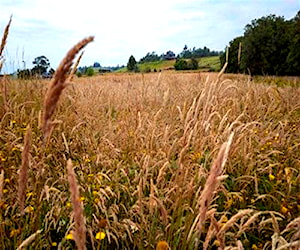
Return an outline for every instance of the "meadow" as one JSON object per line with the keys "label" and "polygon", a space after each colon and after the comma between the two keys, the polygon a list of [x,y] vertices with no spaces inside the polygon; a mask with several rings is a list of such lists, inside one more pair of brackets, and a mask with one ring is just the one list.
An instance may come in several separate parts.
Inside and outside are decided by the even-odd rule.
{"label": "meadow", "polygon": [[[299,247],[300,185],[300,123],[300,88],[286,86],[281,88],[251,81],[246,76],[234,77],[209,73],[185,73],[163,72],[146,74],[116,74],[74,79],[63,91],[57,106],[48,141],[44,140],[41,125],[43,102],[49,84],[48,80],[20,80],[2,79],[0,105],[1,124],[0,153],[1,158],[0,219],[0,245],[2,249],[14,249],[31,236],[30,249],[63,249],[74,248],[74,218],[68,179],[67,164],[72,165],[78,183],[86,230],[86,245],[88,249],[153,249],[157,246],[161,249],[217,249],[281,249],[286,249],[290,246]],[[20,212],[18,200],[18,182],[23,158],[21,153],[29,146],[28,178],[24,203],[24,213]],[[32,132],[27,147],[24,138],[28,131]],[[203,205],[204,193],[209,196]],[[217,168],[219,173],[212,173]],[[204,220],[199,224],[199,217]]]}

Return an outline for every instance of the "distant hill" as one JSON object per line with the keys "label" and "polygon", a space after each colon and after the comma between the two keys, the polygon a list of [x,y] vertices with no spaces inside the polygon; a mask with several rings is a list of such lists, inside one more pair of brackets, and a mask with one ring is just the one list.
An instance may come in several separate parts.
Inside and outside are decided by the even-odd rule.
{"label": "distant hill", "polygon": [[[161,60],[159,61],[151,62],[147,62],[140,64],[139,62],[138,67],[140,71],[141,72],[153,72],[157,71],[174,70],[174,65],[176,61],[177,60]],[[197,58],[198,64],[199,62],[199,67],[198,71],[219,71],[220,69],[220,61],[219,56],[210,56],[212,57],[207,57]],[[128,68],[124,67],[120,69],[115,72],[127,72],[127,69]]]}

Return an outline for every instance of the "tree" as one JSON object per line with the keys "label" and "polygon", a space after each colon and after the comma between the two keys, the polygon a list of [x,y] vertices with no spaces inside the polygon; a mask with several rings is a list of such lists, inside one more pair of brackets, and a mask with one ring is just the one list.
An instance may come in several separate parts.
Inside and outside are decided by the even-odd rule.
{"label": "tree", "polygon": [[177,59],[174,65],[175,70],[194,70],[198,69],[198,62],[195,58],[189,59],[185,60],[187,59],[178,58]]}
{"label": "tree", "polygon": [[[240,43],[243,47],[243,37],[241,36],[234,39],[229,43],[228,56],[228,64],[226,70],[227,73],[237,73],[240,71],[240,67],[238,59],[238,55],[240,46]],[[224,65],[226,61],[226,53],[223,53],[220,57],[221,66],[222,65]]]}
{"label": "tree", "polygon": [[205,46],[204,46],[203,50],[202,48],[199,48],[193,47],[193,49],[188,49],[188,47],[189,46],[185,45],[182,52],[179,55],[180,58],[190,59],[195,58],[197,58],[211,56],[217,56],[221,54],[221,52],[215,51],[210,51],[210,49]]}
{"label": "tree", "polygon": [[[243,37],[237,37],[230,42],[227,72],[235,73],[240,71],[249,72],[254,75],[299,75],[300,69],[300,10],[293,19],[286,21],[284,18],[273,15],[266,16],[252,21],[251,24],[246,25],[244,35]],[[238,53],[240,43],[242,44],[241,48],[240,65],[238,61]],[[225,61],[225,54],[220,57],[221,65],[224,65]]]}
{"label": "tree", "polygon": [[139,71],[138,70],[137,63],[134,57],[134,56],[131,55],[127,64],[127,70],[133,72]]}
{"label": "tree", "polygon": [[89,67],[88,69],[87,67],[86,74],[88,76],[93,76],[95,73],[93,67]]}
{"label": "tree", "polygon": [[199,68],[198,61],[194,58],[193,57],[189,63],[190,68],[191,70],[195,70]]}
{"label": "tree", "polygon": [[241,67],[246,70],[249,69],[252,74],[260,74],[281,75],[285,74],[287,67],[286,61],[289,51],[289,47],[291,43],[290,29],[290,25],[285,21],[283,17],[276,17],[274,14],[251,21],[251,24],[246,25],[244,34],[243,55]]}
{"label": "tree", "polygon": [[93,67],[96,68],[100,68],[101,67],[100,63],[96,62],[94,62]]}
{"label": "tree", "polygon": [[175,70],[187,70],[188,68],[188,64],[186,60],[178,58],[175,63],[174,66]]}
{"label": "tree", "polygon": [[288,66],[287,73],[291,75],[299,75],[300,69],[300,21],[300,11],[298,11],[298,12],[294,19],[291,20],[292,30],[292,37],[290,49],[289,53],[287,57],[287,64]]}
{"label": "tree", "polygon": [[18,70],[17,73],[17,77],[20,79],[30,79],[31,77],[31,71],[29,69],[25,69],[23,70]]}
{"label": "tree", "polygon": [[55,74],[55,70],[52,68],[50,68],[49,73],[49,74],[53,76]]}
{"label": "tree", "polygon": [[42,74],[47,72],[48,68],[50,67],[50,63],[47,57],[43,56],[38,56],[40,57],[36,57],[32,63],[35,65],[32,69],[31,71],[33,75],[42,75]]}
{"label": "tree", "polygon": [[160,56],[159,56],[154,52],[148,52],[144,57],[140,59],[140,63],[149,62],[153,62],[158,61],[160,60]]}
{"label": "tree", "polygon": [[163,59],[166,60],[174,60],[176,58],[176,54],[172,51],[168,50],[170,51],[167,51],[165,55],[163,55]]}

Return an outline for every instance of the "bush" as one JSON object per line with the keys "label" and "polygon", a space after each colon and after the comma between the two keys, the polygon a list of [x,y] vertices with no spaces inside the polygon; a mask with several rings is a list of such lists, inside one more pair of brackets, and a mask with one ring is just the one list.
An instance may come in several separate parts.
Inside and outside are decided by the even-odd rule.
{"label": "bush", "polygon": [[150,67],[146,67],[143,71],[145,73],[150,73],[151,72],[151,68]]}
{"label": "bush", "polygon": [[188,69],[188,65],[186,60],[182,59],[177,59],[174,66],[175,68],[175,70],[186,70]]}
{"label": "bush", "polygon": [[198,62],[197,60],[193,58],[194,59],[189,60],[181,59],[177,59],[174,66],[175,68],[175,70],[194,70],[198,69]]}
{"label": "bush", "polygon": [[93,68],[91,67],[89,67],[86,72],[86,75],[89,76],[93,76],[95,73]]}

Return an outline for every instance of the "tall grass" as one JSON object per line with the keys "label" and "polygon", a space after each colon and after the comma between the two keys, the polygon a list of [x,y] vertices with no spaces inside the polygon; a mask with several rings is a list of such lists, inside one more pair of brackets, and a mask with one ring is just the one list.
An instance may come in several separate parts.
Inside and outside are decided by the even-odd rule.
{"label": "tall grass", "polygon": [[[300,142],[300,90],[295,87],[281,88],[251,81],[245,77],[234,77],[218,74],[193,73],[125,74],[112,74],[88,78],[73,79],[71,88],[64,88],[73,57],[61,64],[62,71],[58,71],[47,90],[48,80],[1,80],[0,115],[0,171],[0,245],[2,249],[11,249],[29,246],[34,249],[66,249],[75,247],[93,249],[215,249],[276,249],[299,248],[300,236],[299,232]],[[26,190],[23,194],[17,192],[22,169],[28,162],[30,167],[26,169]],[[18,199],[24,204],[24,214],[20,217]],[[56,128],[52,130],[54,111]],[[46,148],[44,143],[45,133],[48,141]],[[52,125],[50,134],[48,128],[47,123]],[[41,132],[40,123],[44,126]],[[29,134],[28,123],[31,129]]]}
{"label": "tall grass", "polygon": [[[297,222],[299,215],[299,106],[299,88],[280,88],[249,82],[244,79],[228,80],[224,75],[218,82],[216,75],[192,73],[164,73],[141,75],[106,75],[97,77],[74,79],[73,88],[66,88],[57,104],[56,118],[57,122],[44,153],[42,135],[38,125],[38,118],[43,105],[43,97],[46,93],[45,80],[33,81],[7,80],[7,111],[1,105],[1,165],[4,173],[1,206],[1,235],[5,236],[0,243],[4,248],[13,248],[38,230],[43,230],[31,244],[35,249],[57,245],[70,248],[75,243],[68,236],[73,229],[72,209],[65,167],[66,160],[71,158],[75,169],[87,228],[86,243],[88,248],[96,247],[126,249],[155,247],[158,242],[167,242],[171,249],[192,249],[196,246],[208,248],[230,246],[258,249],[276,244],[278,248],[286,244],[295,244],[299,239]],[[18,218],[15,203],[18,178],[17,169],[21,165],[22,139],[28,123],[32,126],[31,166],[29,170],[25,203],[24,216]],[[227,162],[209,185],[215,159],[233,131],[235,135],[232,140]],[[196,226],[199,213],[206,207],[202,222]],[[209,201],[202,198],[207,190],[211,192]],[[43,169],[39,179],[35,174]]]}

